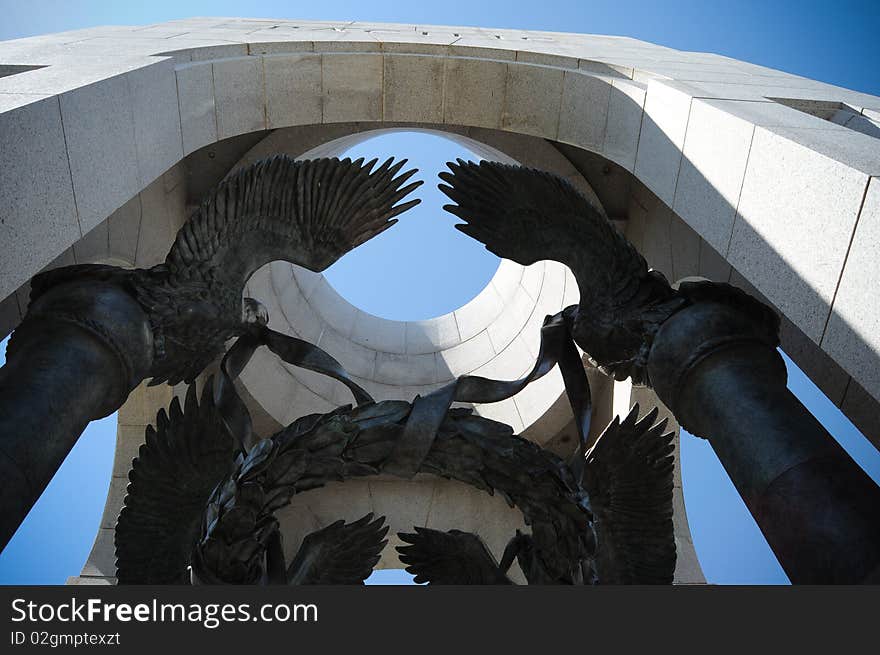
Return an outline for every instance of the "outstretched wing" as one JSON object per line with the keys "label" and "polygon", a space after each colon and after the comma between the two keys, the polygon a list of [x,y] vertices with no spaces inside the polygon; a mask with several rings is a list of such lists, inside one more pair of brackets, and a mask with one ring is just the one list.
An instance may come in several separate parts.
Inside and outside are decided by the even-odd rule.
{"label": "outstretched wing", "polygon": [[195,385],[189,385],[183,411],[177,398],[172,401],[167,415],[164,409],[157,414],[156,427],[147,426],[145,441],[132,463],[126,497],[116,525],[115,538],[118,584],[189,584],[187,569],[209,496],[215,487],[230,474],[233,462],[233,441],[219,419],[212,400],[213,379],[209,379],[204,386],[201,403],[197,402]]}
{"label": "outstretched wing", "polygon": [[212,279],[236,289],[238,295],[251,274],[266,263],[276,260],[290,261],[314,271],[322,271],[344,254],[393,225],[392,218],[420,202],[416,199],[394,206],[422,182],[401,186],[416,172],[415,168],[397,176],[406,160],[394,164],[391,158],[373,171],[376,160],[363,165],[363,160],[337,159],[294,160],[286,156],[275,156],[243,169],[220,183],[178,233],[165,262],[171,274],[183,277],[206,277],[203,273],[210,271]]}
{"label": "outstretched wing", "polygon": [[449,184],[438,186],[457,205],[445,205],[445,209],[465,221],[456,228],[483,243],[493,253],[526,265],[549,259],[561,262],[571,269],[578,282],[582,304],[589,302],[594,311],[612,311],[615,306],[628,302],[638,289],[638,280],[648,274],[648,268],[644,259],[607,218],[602,208],[591,203],[564,179],[543,171],[486,161],[468,162],[459,159],[457,164],[447,164],[452,173],[442,172],[439,177]]}
{"label": "outstretched wing", "polygon": [[287,572],[288,583],[294,585],[348,585],[361,584],[372,573],[373,567],[379,562],[381,551],[388,542],[384,538],[388,530],[387,526],[382,527],[386,518],[380,517],[374,520],[371,513],[348,525],[342,519],[306,536]]}
{"label": "outstretched wing", "polygon": [[639,407],[637,403],[622,423],[617,416],[587,453],[583,484],[589,495],[594,515],[594,525],[598,541],[597,556],[599,582],[603,584],[672,584],[676,558],[672,518],[673,467],[673,433],[665,433],[666,419],[654,425],[658,414],[657,407],[638,421]]}
{"label": "outstretched wing", "polygon": [[400,555],[400,561],[407,565],[405,570],[415,576],[415,582],[445,585],[486,585],[511,584],[510,580],[502,573],[497,562],[492,554],[477,535],[457,530],[444,532],[427,528],[415,527],[415,533],[398,533],[400,539],[410,545],[395,547]]}
{"label": "outstretched wing", "polygon": [[596,362],[619,380],[631,376],[637,384],[646,380],[645,359],[653,332],[678,303],[666,280],[658,273],[649,270],[644,259],[607,218],[601,208],[591,203],[564,179],[542,171],[484,161],[478,164],[458,160],[458,164],[448,164],[452,173],[441,173],[440,177],[449,184],[438,187],[456,203],[443,208],[467,222],[455,227],[483,243],[495,254],[528,265],[541,260],[556,260],[568,266],[576,278],[580,293],[579,310],[574,321],[573,338]]}

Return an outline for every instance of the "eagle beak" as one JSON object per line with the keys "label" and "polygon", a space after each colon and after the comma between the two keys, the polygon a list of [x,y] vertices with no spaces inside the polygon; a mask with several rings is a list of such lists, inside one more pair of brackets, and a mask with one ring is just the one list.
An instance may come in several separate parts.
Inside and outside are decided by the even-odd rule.
{"label": "eagle beak", "polygon": [[252,298],[246,297],[243,299],[242,312],[242,322],[249,325],[257,325],[264,326],[268,324],[268,312],[264,305]]}

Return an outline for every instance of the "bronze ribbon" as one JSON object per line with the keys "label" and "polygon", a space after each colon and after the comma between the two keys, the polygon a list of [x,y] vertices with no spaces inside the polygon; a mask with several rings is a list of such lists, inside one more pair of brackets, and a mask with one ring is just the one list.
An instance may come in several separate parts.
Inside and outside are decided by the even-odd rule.
{"label": "bronze ribbon", "polygon": [[[546,318],[542,327],[539,353],[535,365],[525,377],[512,381],[493,380],[477,376],[462,376],[426,396],[417,396],[400,439],[396,444],[383,470],[402,477],[412,477],[418,471],[436,436],[437,431],[453,402],[482,403],[496,402],[513,397],[533,381],[545,375],[559,364],[583,448],[589,431],[592,408],[589,382],[562,312]],[[254,438],[250,414],[235,390],[234,383],[258,347],[265,345],[285,362],[334,378],[348,387],[358,405],[374,402],[372,397],[351,379],[339,362],[321,348],[302,340],[262,327],[240,337],[223,358],[214,388],[214,402],[224,423],[237,442],[242,451],[246,452],[253,446]]]}
{"label": "bronze ribbon", "polygon": [[499,381],[476,376],[464,376],[423,397],[417,396],[400,440],[396,444],[383,470],[400,477],[413,477],[430,450],[442,421],[453,402],[484,403],[497,402],[514,396],[535,380],[547,374],[555,365],[559,364],[582,446],[589,432],[592,409],[590,388],[583,365],[570,334],[568,326],[561,312],[552,316],[547,316],[541,329],[540,350],[534,367],[525,377],[514,381]]}
{"label": "bronze ribbon", "polygon": [[334,378],[348,387],[358,405],[372,403],[373,399],[366,391],[351,379],[341,364],[324,350],[308,342],[262,327],[240,337],[222,359],[219,374],[214,386],[214,403],[224,423],[242,451],[246,453],[255,444],[251,417],[244,403],[235,390],[234,381],[245,367],[258,347],[265,345],[285,362]]}

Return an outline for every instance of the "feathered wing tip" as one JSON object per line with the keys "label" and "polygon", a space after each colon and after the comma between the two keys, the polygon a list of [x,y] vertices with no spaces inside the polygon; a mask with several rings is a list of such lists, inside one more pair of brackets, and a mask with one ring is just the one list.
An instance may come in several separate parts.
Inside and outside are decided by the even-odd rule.
{"label": "feathered wing tip", "polygon": [[584,481],[597,521],[599,579],[601,583],[642,584],[668,584],[672,582],[676,559],[672,514],[674,432],[666,432],[667,419],[657,422],[659,411],[656,407],[639,420],[639,407],[637,403],[622,421],[616,416],[587,454]]}
{"label": "feathered wing tip", "polygon": [[221,424],[212,400],[212,379],[206,382],[199,402],[194,384],[189,386],[183,407],[176,396],[167,410],[158,411],[155,427],[147,426],[145,440],[132,464],[127,491],[115,530],[117,577],[120,584],[179,584],[188,582],[187,568],[209,494],[232,469],[233,442]]}
{"label": "feathered wing tip", "polygon": [[385,537],[388,531],[384,515],[374,519],[372,512],[347,525],[344,520],[340,520],[306,536],[287,572],[289,584],[328,584],[343,585],[362,584],[379,561],[382,551],[387,544]]}
{"label": "feathered wing tip", "polygon": [[401,171],[407,160],[395,162],[392,157],[376,168],[376,160],[327,159],[297,160],[280,155],[256,163],[239,171],[219,184],[179,232],[165,262],[171,273],[182,275],[204,268],[223,274],[224,268],[240,269],[236,259],[248,259],[247,275],[269,261],[284,259],[316,271],[323,270],[348,251],[395,224],[394,218],[418,203],[418,199],[396,204],[423,182],[406,183],[418,170]]}

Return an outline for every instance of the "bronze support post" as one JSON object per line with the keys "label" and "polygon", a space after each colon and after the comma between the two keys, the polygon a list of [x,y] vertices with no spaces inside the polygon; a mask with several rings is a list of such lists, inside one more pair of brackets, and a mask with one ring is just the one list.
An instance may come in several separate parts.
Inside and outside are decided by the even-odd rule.
{"label": "bronze support post", "polygon": [[9,344],[6,363],[0,370],[0,538],[0,550],[5,546],[46,487],[88,423],[110,414],[122,405],[130,392],[144,377],[152,361],[152,335],[147,317],[136,301],[123,289],[108,284],[92,282],[72,282],[50,290],[33,303],[24,321],[15,332]]}
{"label": "bronze support post", "polygon": [[785,364],[774,345],[752,326],[746,313],[723,304],[704,302],[688,307],[669,318],[656,333],[649,360],[649,373],[655,390],[685,429],[708,440],[793,584],[845,584],[877,582],[880,571],[880,489],[787,388]]}

